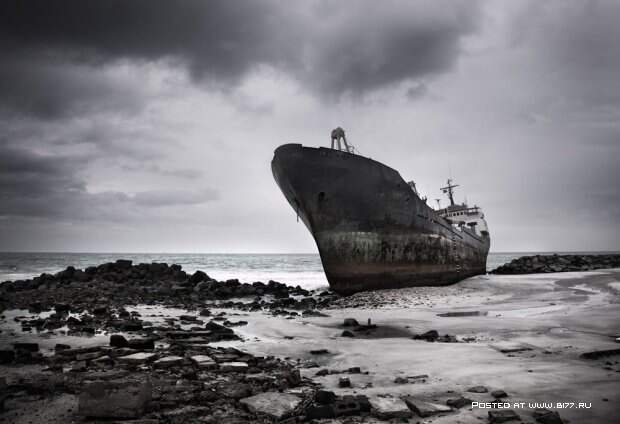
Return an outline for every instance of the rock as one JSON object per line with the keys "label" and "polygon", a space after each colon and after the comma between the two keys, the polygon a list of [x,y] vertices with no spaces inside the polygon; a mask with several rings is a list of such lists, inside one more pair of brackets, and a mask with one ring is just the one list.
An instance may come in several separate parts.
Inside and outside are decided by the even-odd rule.
{"label": "rock", "polygon": [[279,420],[293,413],[295,410],[302,402],[300,398],[294,395],[276,392],[266,392],[239,400],[240,404],[244,405],[250,412],[267,415],[273,419]]}
{"label": "rock", "polygon": [[542,424],[563,424],[564,422],[560,416],[557,412],[542,408],[538,408],[534,410],[533,416],[536,421]]}
{"label": "rock", "polygon": [[409,408],[413,411],[419,416],[424,418],[433,415],[441,413],[451,412],[453,410],[449,407],[441,404],[425,401],[411,396],[408,396],[403,399]]}
{"label": "rock", "polygon": [[176,366],[183,364],[184,360],[184,358],[179,356],[165,356],[155,361],[153,364],[156,368],[166,368]]}
{"label": "rock", "polygon": [[0,350],[0,364],[8,364],[13,362],[15,358],[15,352],[12,350]]}
{"label": "rock", "polygon": [[120,259],[118,259],[115,263],[115,267],[118,269],[122,270],[126,270],[132,267],[132,260]]}
{"label": "rock", "polygon": [[405,384],[409,383],[409,379],[406,377],[397,376],[394,380],[394,383],[397,384]]}
{"label": "rock", "polygon": [[325,376],[329,374],[329,370],[327,369],[321,369],[315,373],[315,376]]}
{"label": "rock", "polygon": [[461,396],[462,397],[447,400],[446,403],[450,407],[459,409],[461,408],[472,404],[472,400]]}
{"label": "rock", "polygon": [[351,383],[349,378],[347,377],[341,377],[339,380],[338,386],[341,388],[346,388],[351,387]]}
{"label": "rock", "polygon": [[117,359],[119,362],[131,365],[139,365],[147,363],[154,360],[158,356],[154,353],[139,352],[132,354],[128,355],[119,357]]}
{"label": "rock", "polygon": [[234,331],[231,329],[217,323],[212,320],[208,322],[205,326],[206,329],[212,331],[213,333],[224,334],[234,334]]}
{"label": "rock", "polygon": [[248,364],[244,362],[223,362],[219,364],[220,370],[224,372],[246,372],[248,369]]}
{"label": "rock", "polygon": [[193,315],[180,315],[179,318],[180,320],[185,321],[190,321],[190,322],[198,320],[197,319],[197,317]]}
{"label": "rock", "polygon": [[108,381],[110,382],[97,381],[86,385],[79,397],[78,402],[78,413],[86,417],[101,418],[137,418],[143,415],[151,400],[152,388],[150,381],[138,381],[127,380],[123,381]]}
{"label": "rock", "polygon": [[359,324],[357,320],[353,318],[345,318],[343,324],[343,326],[348,327],[355,327],[359,326]]}
{"label": "rock", "polygon": [[21,342],[19,343],[15,343],[13,344],[14,348],[15,351],[19,350],[33,353],[39,351],[39,347],[38,343],[31,343]]}
{"label": "rock", "polygon": [[442,317],[461,317],[482,316],[486,316],[488,312],[472,311],[464,311],[460,312],[450,312],[437,314],[437,316]]}
{"label": "rock", "polygon": [[320,404],[331,404],[335,402],[336,398],[336,396],[334,392],[325,390],[318,390],[315,395],[314,401]]}
{"label": "rock", "polygon": [[56,343],[54,347],[55,352],[63,351],[66,350],[71,349],[71,346],[67,344],[60,343]]}
{"label": "rock", "polygon": [[189,282],[193,284],[196,284],[201,282],[210,280],[209,276],[204,272],[199,270],[198,270],[189,278]]}
{"label": "rock", "polygon": [[494,410],[488,412],[489,423],[501,423],[511,421],[520,421],[520,416],[512,410]]}
{"label": "rock", "polygon": [[210,357],[206,355],[195,355],[190,358],[195,365],[199,368],[202,369],[216,369],[218,366],[216,362]]}
{"label": "rock", "polygon": [[234,382],[219,386],[217,392],[223,396],[234,399],[238,399],[245,398],[252,395],[252,387],[248,384]]}
{"label": "rock", "polygon": [[155,348],[154,341],[153,339],[147,338],[132,338],[134,339],[127,340],[127,346],[125,346],[132,349],[141,350],[152,350]]}
{"label": "rock", "polygon": [[326,349],[315,349],[317,350],[312,350],[311,349],[310,354],[315,355],[320,355],[327,354],[330,352]]}
{"label": "rock", "polygon": [[74,363],[71,368],[71,372],[83,372],[87,370],[87,366],[86,361],[81,360]]}
{"label": "rock", "polygon": [[529,346],[524,344],[511,342],[501,342],[491,345],[492,348],[502,353],[517,353],[521,352],[530,351],[533,349]]}
{"label": "rock", "polygon": [[5,408],[4,401],[5,401],[6,393],[6,389],[7,385],[5,377],[0,377],[0,412],[4,412]]}
{"label": "rock", "polygon": [[488,391],[488,389],[486,387],[482,386],[474,386],[467,389],[467,392],[474,393],[487,393]]}
{"label": "rock", "polygon": [[439,338],[439,333],[435,330],[431,330],[422,334],[414,336],[413,338],[416,339],[421,340],[425,340],[430,342],[434,342],[435,341]]}
{"label": "rock", "polygon": [[364,412],[368,412],[372,409],[366,396],[360,395],[354,396],[348,395],[336,400],[333,404],[309,408],[306,413],[307,419],[313,419],[332,418],[346,416],[358,415]]}
{"label": "rock", "polygon": [[494,398],[498,399],[508,397],[508,395],[505,391],[501,390],[494,390],[496,391],[492,391],[491,394]]}
{"label": "rock", "polygon": [[307,420],[318,420],[334,418],[336,417],[333,405],[321,405],[319,406],[310,406],[306,411],[306,416]]}
{"label": "rock", "polygon": [[620,354],[620,349],[609,349],[607,350],[600,350],[588,352],[581,354],[580,356],[585,359],[598,359],[604,357],[618,355]]}
{"label": "rock", "polygon": [[341,333],[341,337],[355,337],[355,334],[348,330],[345,330]]}
{"label": "rock", "polygon": [[113,347],[124,348],[122,347],[127,347],[128,343],[127,344],[127,339],[123,336],[119,334],[112,334],[110,337],[109,345]]}
{"label": "rock", "polygon": [[380,397],[377,396],[369,398],[372,414],[376,417],[383,420],[387,420],[395,418],[408,418],[414,416],[405,401],[398,398],[386,397]]}

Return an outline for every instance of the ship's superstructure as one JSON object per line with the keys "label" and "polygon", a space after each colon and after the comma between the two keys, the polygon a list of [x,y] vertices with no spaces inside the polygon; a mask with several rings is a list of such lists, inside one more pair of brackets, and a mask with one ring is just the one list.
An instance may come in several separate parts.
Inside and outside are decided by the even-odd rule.
{"label": "ship's superstructure", "polygon": [[446,285],[470,276],[486,272],[486,260],[490,242],[489,232],[480,207],[455,204],[453,196],[455,186],[450,179],[443,189],[450,199],[450,206],[436,210],[427,205],[427,198],[421,198],[413,182],[406,183],[397,171],[371,159],[345,151],[323,148],[304,147],[299,144],[286,144],[276,149],[272,163],[274,178],[288,201],[314,237],[330,286],[337,292],[348,294],[359,291],[410,286]]}

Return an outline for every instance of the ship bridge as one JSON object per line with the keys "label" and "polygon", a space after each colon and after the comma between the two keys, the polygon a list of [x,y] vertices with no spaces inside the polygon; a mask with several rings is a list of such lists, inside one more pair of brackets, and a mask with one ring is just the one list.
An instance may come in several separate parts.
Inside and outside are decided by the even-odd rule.
{"label": "ship bridge", "polygon": [[476,206],[470,207],[465,203],[459,204],[454,204],[454,188],[459,186],[452,184],[452,179],[448,179],[446,187],[441,188],[443,193],[447,194],[451,204],[445,208],[436,210],[437,214],[444,218],[454,227],[461,229],[467,228],[475,233],[479,233],[484,236],[489,236],[488,227],[484,215],[480,207]]}

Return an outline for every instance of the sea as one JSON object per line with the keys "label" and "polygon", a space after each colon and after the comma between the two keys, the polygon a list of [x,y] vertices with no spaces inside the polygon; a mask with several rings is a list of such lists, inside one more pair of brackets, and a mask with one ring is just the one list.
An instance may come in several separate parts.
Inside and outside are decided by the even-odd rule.
{"label": "sea", "polygon": [[[136,263],[162,262],[181,265],[184,270],[189,273],[199,270],[206,272],[210,277],[218,280],[237,279],[245,284],[260,281],[265,282],[272,280],[294,286],[298,285],[306,289],[326,288],[328,284],[318,254],[219,254],[123,253],[0,253],[0,282],[27,279],[46,273],[55,273],[64,269],[69,265],[80,269],[120,259],[129,259]],[[487,262],[487,270],[491,270],[520,256],[540,254],[553,254],[550,252],[498,252],[489,254]]]}

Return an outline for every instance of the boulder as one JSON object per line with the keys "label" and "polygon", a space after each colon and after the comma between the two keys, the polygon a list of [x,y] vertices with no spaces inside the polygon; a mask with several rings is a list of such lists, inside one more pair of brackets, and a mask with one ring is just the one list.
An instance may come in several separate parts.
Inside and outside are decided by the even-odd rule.
{"label": "boulder", "polygon": [[472,400],[462,396],[458,398],[448,399],[446,402],[447,405],[453,408],[459,409],[466,406],[471,406],[472,402]]}
{"label": "boulder", "polygon": [[467,389],[467,392],[474,393],[487,393],[488,391],[488,389],[486,387],[482,386],[474,386]]}
{"label": "boulder", "polygon": [[126,380],[122,381],[96,381],[86,385],[80,394],[78,400],[78,413],[83,416],[97,418],[137,418],[143,415],[151,400],[152,388],[150,381],[146,380]]}
{"label": "boulder", "polygon": [[15,352],[12,350],[0,350],[0,364],[8,364],[13,362],[15,358]]}
{"label": "boulder", "polygon": [[223,362],[219,364],[220,370],[224,372],[246,372],[249,368],[247,363],[243,362]]}
{"label": "boulder", "polygon": [[179,356],[175,356],[173,355],[171,356],[166,356],[159,359],[154,362],[153,365],[157,368],[166,368],[176,366],[183,364],[184,360],[184,358]]}
{"label": "boulder", "polygon": [[202,369],[214,369],[218,367],[216,362],[210,357],[206,355],[196,355],[191,357],[192,362],[199,368]]}
{"label": "boulder", "polygon": [[205,281],[207,281],[210,279],[208,275],[205,272],[198,270],[189,278],[190,283],[195,284]]}
{"label": "boulder", "polygon": [[127,347],[128,343],[127,344],[127,339],[123,336],[119,334],[112,334],[110,337],[109,345],[113,347],[124,348],[122,347]]}
{"label": "boulder", "polygon": [[273,419],[278,420],[292,414],[295,410],[302,402],[300,398],[294,395],[276,392],[265,392],[249,397],[240,400],[239,402],[247,408],[251,412],[266,415]]}
{"label": "boulder", "polygon": [[355,327],[359,326],[359,324],[357,320],[353,318],[345,318],[343,324],[343,326],[348,327]]}
{"label": "boulder", "polygon": [[493,410],[488,412],[489,422],[493,424],[498,423],[502,423],[510,421],[520,421],[520,416],[512,410]]}
{"label": "boulder", "polygon": [[542,424],[563,424],[564,422],[560,416],[557,412],[542,408],[536,408],[533,414],[534,419],[538,422]]}
{"label": "boulder", "polygon": [[372,414],[376,417],[383,420],[387,420],[395,418],[408,418],[413,416],[412,412],[404,401],[399,398],[387,397],[380,397],[376,396],[369,399]]}
{"label": "boulder", "polygon": [[39,347],[38,343],[37,343],[18,342],[20,343],[15,343],[13,344],[14,348],[15,351],[19,350],[33,353],[39,351]]}
{"label": "boulder", "polygon": [[414,336],[413,338],[416,339],[421,340],[425,340],[430,342],[434,342],[435,341],[439,338],[439,333],[435,330],[431,330],[422,334]]}
{"label": "boulder", "polygon": [[119,362],[131,365],[141,365],[153,361],[158,356],[154,353],[140,352],[128,355],[119,357],[117,359]]}
{"label": "boulder", "polygon": [[331,404],[335,402],[336,398],[336,396],[334,392],[325,390],[318,390],[315,395],[314,399],[316,403],[323,404]]}
{"label": "boulder", "polygon": [[424,418],[433,415],[441,413],[451,412],[453,410],[448,406],[444,405],[427,401],[410,396],[406,396],[404,400],[408,407],[413,411],[419,416]]}

